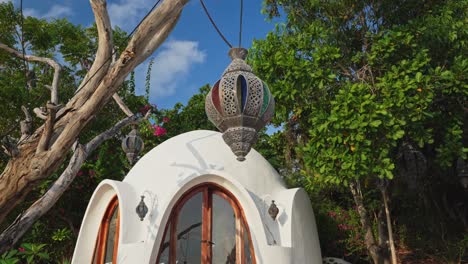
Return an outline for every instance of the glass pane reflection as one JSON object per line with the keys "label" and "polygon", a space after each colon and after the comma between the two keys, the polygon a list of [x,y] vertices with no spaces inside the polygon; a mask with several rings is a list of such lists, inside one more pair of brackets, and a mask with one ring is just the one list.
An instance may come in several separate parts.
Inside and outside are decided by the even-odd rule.
{"label": "glass pane reflection", "polygon": [[235,213],[230,203],[221,197],[213,193],[212,208],[213,217],[212,220],[212,236],[214,245],[212,248],[212,263],[217,263],[236,264],[236,220]]}
{"label": "glass pane reflection", "polygon": [[185,203],[180,211],[178,216],[177,231],[176,263],[181,264],[194,264],[201,263],[201,251],[202,229],[202,193],[199,192],[192,197]]}
{"label": "glass pane reflection", "polygon": [[247,264],[251,264],[253,263],[251,254],[250,249],[250,243],[248,233],[245,227],[245,224],[243,220],[242,223],[243,228],[244,232],[243,243],[244,246],[243,251],[244,249],[243,255],[244,253],[244,259],[243,263]]}
{"label": "glass pane reflection", "polygon": [[159,259],[159,264],[168,264],[169,262],[170,241],[170,234],[171,228],[171,224],[170,222],[167,226],[167,228],[165,236],[163,242]]}
{"label": "glass pane reflection", "polygon": [[113,212],[109,223],[109,227],[107,236],[106,241],[106,247],[104,263],[112,263],[113,259],[114,248],[116,236],[117,228],[117,224],[118,206],[116,206]]}

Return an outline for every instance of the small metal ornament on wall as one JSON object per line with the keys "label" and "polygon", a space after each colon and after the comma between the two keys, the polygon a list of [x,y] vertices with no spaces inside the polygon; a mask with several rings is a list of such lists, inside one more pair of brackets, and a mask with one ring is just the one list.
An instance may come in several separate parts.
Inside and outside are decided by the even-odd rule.
{"label": "small metal ornament on wall", "polygon": [[244,161],[246,156],[250,151],[253,144],[257,141],[258,135],[258,131],[264,127],[273,117],[275,104],[274,99],[267,85],[252,72],[252,69],[245,61],[248,51],[243,48],[230,48],[229,55],[232,59],[231,64],[227,67],[219,81],[217,81],[208,94],[205,101],[205,109],[209,119],[223,134],[223,138],[225,142],[231,149],[239,161]]}

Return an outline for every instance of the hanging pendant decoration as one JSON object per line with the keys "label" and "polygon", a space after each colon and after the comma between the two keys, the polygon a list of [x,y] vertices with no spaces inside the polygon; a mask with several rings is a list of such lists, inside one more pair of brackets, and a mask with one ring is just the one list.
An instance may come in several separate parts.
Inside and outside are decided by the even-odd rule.
{"label": "hanging pendant decoration", "polygon": [[128,160],[130,164],[131,165],[132,165],[137,161],[139,153],[144,149],[144,145],[143,140],[139,137],[138,132],[138,130],[135,126],[128,135],[122,140],[122,145],[121,143],[122,148],[126,154]]}
{"label": "hanging pendant decoration", "polygon": [[221,78],[212,88],[206,97],[205,108],[208,118],[223,134],[223,138],[225,142],[231,149],[237,157],[237,160],[244,161],[246,156],[257,139],[257,133],[261,129],[270,121],[273,116],[275,103],[270,91],[265,83],[254,74],[250,66],[244,61],[248,53],[246,49],[242,48],[232,48],[229,52],[232,61],[223,74]]}

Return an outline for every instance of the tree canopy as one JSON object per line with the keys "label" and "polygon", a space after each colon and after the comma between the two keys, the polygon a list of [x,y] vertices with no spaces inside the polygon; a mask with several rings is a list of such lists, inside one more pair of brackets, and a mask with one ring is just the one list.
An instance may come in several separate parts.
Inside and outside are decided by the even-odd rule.
{"label": "tree canopy", "polygon": [[[370,200],[361,195],[367,191],[383,189],[383,197],[388,190],[389,180],[396,179],[407,183],[417,178],[417,191],[432,192],[427,184],[432,181],[441,181],[448,185],[457,184],[456,162],[467,159],[466,137],[463,132],[467,113],[466,103],[468,99],[466,45],[467,34],[466,25],[467,1],[330,1],[266,0],[264,12],[271,18],[285,14],[286,22],[280,25],[263,40],[255,41],[249,58],[257,74],[269,84],[277,102],[275,124],[285,126],[284,135],[289,146],[282,150],[289,156],[289,167],[299,177],[306,188],[349,187],[356,203],[366,238],[367,247],[375,263],[379,262],[380,248],[388,247],[374,239],[369,209],[369,201],[384,199],[374,194]],[[404,158],[411,153],[419,153],[422,161],[405,164]],[[404,188],[391,181],[392,190]],[[414,166],[421,166],[415,174]]]}

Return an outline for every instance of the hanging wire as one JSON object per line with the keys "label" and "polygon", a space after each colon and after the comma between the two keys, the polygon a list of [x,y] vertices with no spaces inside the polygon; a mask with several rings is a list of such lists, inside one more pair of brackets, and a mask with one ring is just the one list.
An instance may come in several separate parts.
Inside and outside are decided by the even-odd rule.
{"label": "hanging wire", "polygon": [[[130,38],[135,32],[141,24],[149,15],[156,7],[161,1],[162,0],[158,0],[147,13],[134,28],[130,33],[125,39],[125,41],[128,41]],[[114,55],[118,52],[117,51],[115,48],[110,57],[104,62],[103,63],[90,78],[75,91],[75,94],[88,83],[102,68],[105,64],[111,60],[113,56]]]}
{"label": "hanging wire", "polygon": [[200,0],[200,2],[208,18],[215,29],[219,35],[230,48],[232,48],[232,46],[231,44],[225,37],[219,29],[209,13],[205,5],[203,0]]}
{"label": "hanging wire", "polygon": [[242,41],[242,34],[243,18],[243,0],[240,0],[240,18],[239,35],[239,47],[241,47]]}

